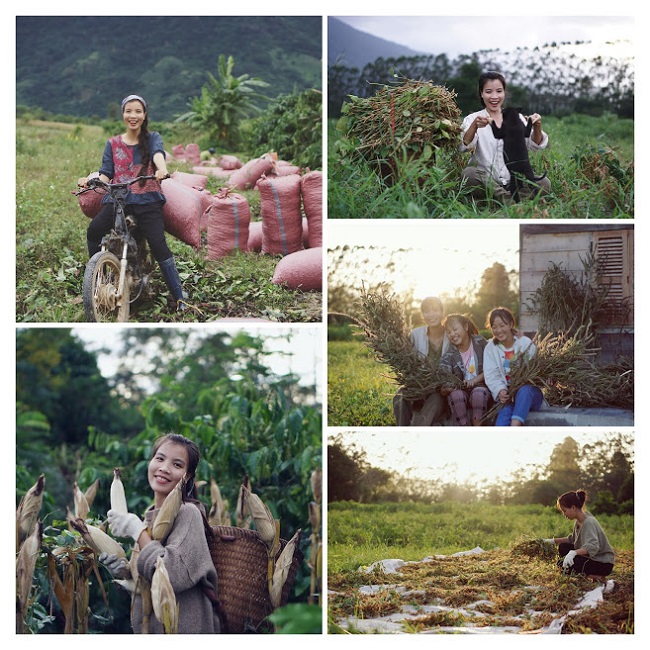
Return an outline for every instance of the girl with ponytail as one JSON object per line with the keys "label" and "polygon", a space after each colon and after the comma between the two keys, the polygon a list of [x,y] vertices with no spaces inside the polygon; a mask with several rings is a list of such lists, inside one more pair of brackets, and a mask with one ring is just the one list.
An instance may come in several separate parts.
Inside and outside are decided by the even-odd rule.
{"label": "girl with ponytail", "polygon": [[601,526],[594,516],[585,509],[587,494],[583,489],[562,494],[557,500],[557,507],[567,519],[574,522],[573,530],[568,536],[549,539],[544,541],[555,543],[558,547],[559,558],[558,565],[566,574],[582,574],[600,583],[605,583],[605,577],[612,572],[615,558],[614,553]]}

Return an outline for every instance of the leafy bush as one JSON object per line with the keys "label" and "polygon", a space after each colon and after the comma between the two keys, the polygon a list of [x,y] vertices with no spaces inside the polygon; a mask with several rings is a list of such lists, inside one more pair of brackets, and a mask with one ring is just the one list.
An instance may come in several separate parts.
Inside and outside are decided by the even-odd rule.
{"label": "leafy bush", "polygon": [[264,113],[251,122],[247,147],[257,155],[261,155],[269,151],[276,151],[279,157],[301,167],[307,167],[313,170],[322,168],[322,93],[314,88],[297,94],[279,96]]}

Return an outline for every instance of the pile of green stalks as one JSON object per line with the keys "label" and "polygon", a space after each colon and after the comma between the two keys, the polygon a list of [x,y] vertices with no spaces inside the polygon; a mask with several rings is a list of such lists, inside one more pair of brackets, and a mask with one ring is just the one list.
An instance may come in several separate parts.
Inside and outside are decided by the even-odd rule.
{"label": "pile of green stalks", "polygon": [[360,157],[369,161],[398,161],[403,158],[428,160],[435,159],[435,152],[439,149],[456,150],[460,141],[461,123],[461,114],[455,100],[456,93],[430,81],[407,80],[395,85],[383,85],[372,97],[362,98],[351,95],[343,106],[337,128],[344,137],[341,153],[354,159]]}

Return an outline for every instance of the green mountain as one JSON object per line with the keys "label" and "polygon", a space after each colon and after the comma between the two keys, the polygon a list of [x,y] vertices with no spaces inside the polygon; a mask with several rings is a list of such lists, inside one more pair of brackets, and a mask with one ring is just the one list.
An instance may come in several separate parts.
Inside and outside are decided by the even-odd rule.
{"label": "green mountain", "polygon": [[63,115],[108,117],[127,94],[141,94],[149,102],[151,120],[169,120],[187,111],[190,98],[199,94],[210,73],[217,77],[218,55],[234,56],[234,74],[260,78],[271,85],[265,91],[270,97],[322,86],[322,18],[318,16],[151,16],[16,16],[16,103]]}

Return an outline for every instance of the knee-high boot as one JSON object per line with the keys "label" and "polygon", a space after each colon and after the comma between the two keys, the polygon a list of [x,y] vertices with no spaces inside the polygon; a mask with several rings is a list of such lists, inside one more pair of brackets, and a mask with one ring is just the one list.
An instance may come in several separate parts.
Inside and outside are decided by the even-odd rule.
{"label": "knee-high boot", "polygon": [[158,263],[159,265],[168,288],[173,298],[176,302],[178,310],[183,310],[187,308],[186,299],[187,301],[187,294],[183,291],[180,277],[173,257],[170,257]]}

